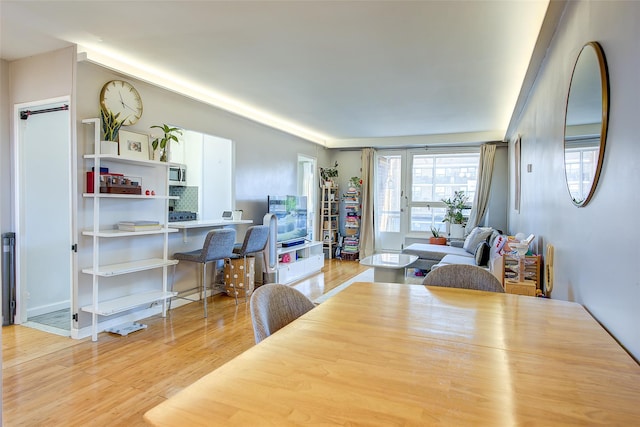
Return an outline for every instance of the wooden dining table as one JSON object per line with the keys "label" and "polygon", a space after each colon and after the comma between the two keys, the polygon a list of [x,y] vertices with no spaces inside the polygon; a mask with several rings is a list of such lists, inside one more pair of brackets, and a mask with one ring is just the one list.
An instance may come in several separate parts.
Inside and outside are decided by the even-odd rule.
{"label": "wooden dining table", "polygon": [[388,283],[356,282],[282,329],[147,412],[144,417],[149,424],[159,426],[235,425],[240,426],[333,425],[366,426],[406,426],[443,425],[449,426],[582,425],[640,425],[640,366],[580,304],[565,301],[469,290]]}

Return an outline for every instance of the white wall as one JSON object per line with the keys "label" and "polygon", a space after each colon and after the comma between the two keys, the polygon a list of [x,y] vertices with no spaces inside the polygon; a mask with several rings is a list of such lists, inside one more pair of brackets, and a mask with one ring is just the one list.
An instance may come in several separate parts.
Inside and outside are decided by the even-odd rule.
{"label": "white wall", "polygon": [[[144,104],[143,117],[134,125],[127,128],[132,132],[150,133],[151,125],[167,123],[187,129],[231,140],[235,145],[235,186],[236,208],[244,210],[243,219],[250,219],[259,225],[267,211],[267,194],[295,194],[297,190],[297,154],[323,158],[327,155],[325,150],[318,145],[284,133],[180,95],[114,72],[90,63],[83,62],[78,64],[77,78],[78,162],[83,166],[82,154],[93,152],[91,135],[88,135],[80,121],[85,118],[98,117],[100,88],[111,79],[123,79],[132,82],[140,94]],[[187,243],[183,242],[181,232],[170,235],[169,254],[179,251],[187,251],[201,247],[207,229],[195,229],[188,232]],[[186,264],[176,269],[176,291],[193,288],[196,282],[196,267]],[[80,200],[79,228],[90,227],[92,207],[86,201]],[[87,249],[91,239],[79,238],[79,267],[91,264]],[[86,275],[79,275],[80,299],[86,302],[89,295],[90,281]],[[149,242],[136,242],[132,240],[126,250],[137,256],[148,250]],[[84,167],[80,167],[78,173],[78,194],[82,193],[84,186]],[[111,248],[108,244],[102,253],[107,257],[111,250],[114,257],[122,248],[114,244]],[[114,278],[114,289],[127,287],[126,278],[120,283]],[[89,320],[86,314],[81,313],[81,326],[86,326]],[[238,227],[238,242],[242,239],[246,227]],[[127,206],[113,207],[115,213],[120,210],[124,213]],[[142,288],[152,283],[138,283]],[[144,216],[144,211],[135,213]],[[149,282],[156,280],[149,276]]]}
{"label": "white wall", "polygon": [[[640,66],[640,2],[607,2],[577,1],[568,3],[522,116],[511,139],[520,134],[522,138],[522,200],[520,213],[514,211],[512,200],[509,209],[509,232],[533,233],[540,237],[539,247],[548,242],[555,245],[555,283],[552,298],[580,302],[636,359],[640,359],[640,242],[640,228],[635,224],[640,207],[640,198],[636,193],[640,187],[640,170],[637,163],[640,156],[637,125],[640,100],[638,73]],[[565,105],[573,65],[582,46],[589,41],[600,41],[607,59],[610,79],[610,120],[602,173],[594,197],[585,208],[577,208],[572,204],[566,187],[563,166],[563,136]],[[532,173],[525,172],[527,163],[532,163]],[[510,193],[514,192],[512,171]],[[513,166],[513,152],[509,159]],[[541,328],[545,319],[540,319]]]}
{"label": "white wall", "polygon": [[[9,66],[8,62],[4,60],[0,60],[0,191],[3,195],[11,193],[11,159],[10,128],[9,121],[10,117],[9,96]],[[0,230],[2,233],[12,231],[11,226],[11,212],[10,199],[7,197],[0,197]]]}

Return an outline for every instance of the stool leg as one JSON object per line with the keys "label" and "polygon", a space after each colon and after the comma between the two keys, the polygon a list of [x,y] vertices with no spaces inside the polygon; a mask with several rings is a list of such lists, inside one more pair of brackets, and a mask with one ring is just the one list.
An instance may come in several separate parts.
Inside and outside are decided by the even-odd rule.
{"label": "stool leg", "polygon": [[206,262],[202,264],[202,275],[201,279],[202,285],[204,304],[204,317],[207,318],[208,311],[207,310],[207,305],[206,284]]}
{"label": "stool leg", "polygon": [[244,274],[243,280],[245,296],[245,304],[247,303],[248,285],[249,273],[247,269],[247,257],[245,253],[243,262],[244,264],[244,269],[243,276]]}
{"label": "stool leg", "polygon": [[[172,277],[171,282],[171,286],[170,291],[173,292],[175,280],[175,274],[176,264],[174,264],[173,267]],[[168,310],[170,311],[173,298],[174,297],[170,297],[169,299]]]}
{"label": "stool leg", "polygon": [[236,286],[237,285],[233,283],[233,279],[232,282],[232,286],[234,293],[235,303],[237,307],[238,304],[238,292]]}

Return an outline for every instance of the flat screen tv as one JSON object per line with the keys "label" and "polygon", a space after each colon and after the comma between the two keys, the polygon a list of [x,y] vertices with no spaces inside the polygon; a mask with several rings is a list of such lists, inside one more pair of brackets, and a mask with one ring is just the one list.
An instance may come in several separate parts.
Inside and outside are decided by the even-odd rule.
{"label": "flat screen tv", "polygon": [[268,211],[277,217],[277,242],[286,245],[290,245],[298,243],[303,244],[307,236],[307,196],[297,196],[287,195],[285,196],[268,196]]}

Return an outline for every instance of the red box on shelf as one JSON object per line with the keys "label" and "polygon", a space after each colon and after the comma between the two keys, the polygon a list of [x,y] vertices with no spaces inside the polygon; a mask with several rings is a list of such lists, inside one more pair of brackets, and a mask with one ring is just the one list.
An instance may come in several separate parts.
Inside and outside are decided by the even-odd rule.
{"label": "red box on shelf", "polygon": [[[86,187],[86,192],[89,193],[94,193],[94,171],[90,171],[86,172],[87,176]],[[107,168],[101,168],[101,171],[100,175],[106,175],[123,176],[123,174],[113,173],[109,173]]]}

